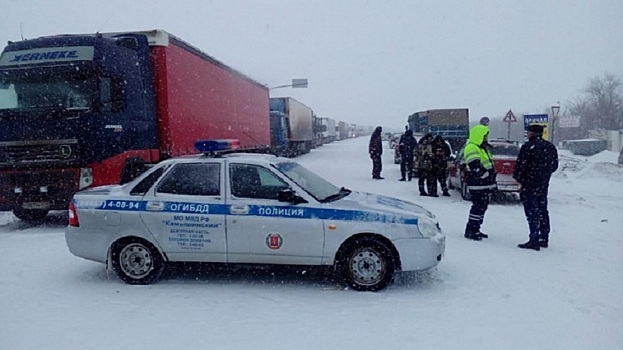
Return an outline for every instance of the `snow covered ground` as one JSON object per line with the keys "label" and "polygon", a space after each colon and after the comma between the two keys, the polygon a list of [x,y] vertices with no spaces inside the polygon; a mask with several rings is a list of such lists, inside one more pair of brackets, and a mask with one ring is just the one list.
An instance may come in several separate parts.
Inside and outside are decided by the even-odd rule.
{"label": "snow covered ground", "polygon": [[550,248],[539,252],[517,249],[516,244],[526,242],[529,233],[522,206],[516,201],[495,202],[487,212],[483,229],[491,238],[477,243],[462,238],[470,204],[453,191],[451,198],[418,197],[417,182],[398,182],[399,170],[388,148],[384,154],[384,181],[371,180],[371,162],[367,155],[367,137],[322,146],[297,160],[341,187],[393,196],[419,203],[436,214],[447,237],[446,256],[433,271],[399,277],[393,285],[380,293],[363,293],[341,289],[336,281],[308,271],[246,271],[224,270],[169,275],[156,284],[145,286],[127,286],[102,265],[71,256],[64,242],[65,217],[60,213],[37,227],[21,223],[8,213],[0,213],[0,349],[235,349],[418,349],[623,349],[623,167],[615,165],[618,154],[607,151],[586,159],[561,150],[561,167],[552,180],[550,198],[552,229]]}

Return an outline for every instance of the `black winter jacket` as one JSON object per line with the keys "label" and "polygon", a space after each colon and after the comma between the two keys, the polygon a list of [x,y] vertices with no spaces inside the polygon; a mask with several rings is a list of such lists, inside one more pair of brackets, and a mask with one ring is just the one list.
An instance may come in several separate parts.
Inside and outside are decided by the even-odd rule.
{"label": "black winter jacket", "polygon": [[405,160],[409,158],[413,159],[415,150],[417,149],[417,140],[413,137],[413,133],[411,130],[407,130],[400,138],[399,143],[399,151],[403,160]]}
{"label": "black winter jacket", "polygon": [[513,177],[521,184],[524,189],[529,189],[543,187],[548,187],[551,175],[558,169],[558,154],[554,145],[540,137],[534,137],[523,145],[520,150],[516,163]]}
{"label": "black winter jacket", "polygon": [[382,130],[380,127],[377,127],[373,133],[370,138],[369,145],[369,153],[370,157],[374,158],[375,157],[381,156],[383,151],[381,134]]}

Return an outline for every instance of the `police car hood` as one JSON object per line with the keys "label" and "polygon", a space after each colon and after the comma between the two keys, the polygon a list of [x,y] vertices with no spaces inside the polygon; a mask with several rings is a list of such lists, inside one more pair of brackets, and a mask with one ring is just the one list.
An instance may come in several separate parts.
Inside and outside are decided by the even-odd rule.
{"label": "police car hood", "polygon": [[383,196],[369,193],[353,191],[351,194],[337,201],[328,204],[327,206],[335,208],[366,211],[366,210],[382,212],[390,214],[412,217],[421,217],[423,216],[435,219],[434,214],[419,205],[393,197]]}

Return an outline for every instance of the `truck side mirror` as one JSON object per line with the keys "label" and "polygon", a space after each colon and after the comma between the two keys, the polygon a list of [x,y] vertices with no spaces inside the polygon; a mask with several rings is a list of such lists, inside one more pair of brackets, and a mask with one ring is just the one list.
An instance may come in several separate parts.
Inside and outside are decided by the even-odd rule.
{"label": "truck side mirror", "polygon": [[10,83],[8,80],[7,76],[4,74],[0,74],[0,89],[5,90],[6,90],[10,87]]}

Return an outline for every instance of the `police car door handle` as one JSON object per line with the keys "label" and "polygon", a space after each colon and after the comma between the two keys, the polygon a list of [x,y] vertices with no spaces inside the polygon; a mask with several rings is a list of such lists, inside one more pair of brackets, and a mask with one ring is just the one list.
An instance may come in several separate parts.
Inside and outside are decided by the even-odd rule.
{"label": "police car door handle", "polygon": [[156,201],[148,201],[146,205],[146,209],[149,211],[162,211],[164,208],[164,202]]}
{"label": "police car door handle", "polygon": [[249,210],[249,207],[246,205],[232,205],[230,209],[231,214],[236,214],[241,215],[248,214]]}

